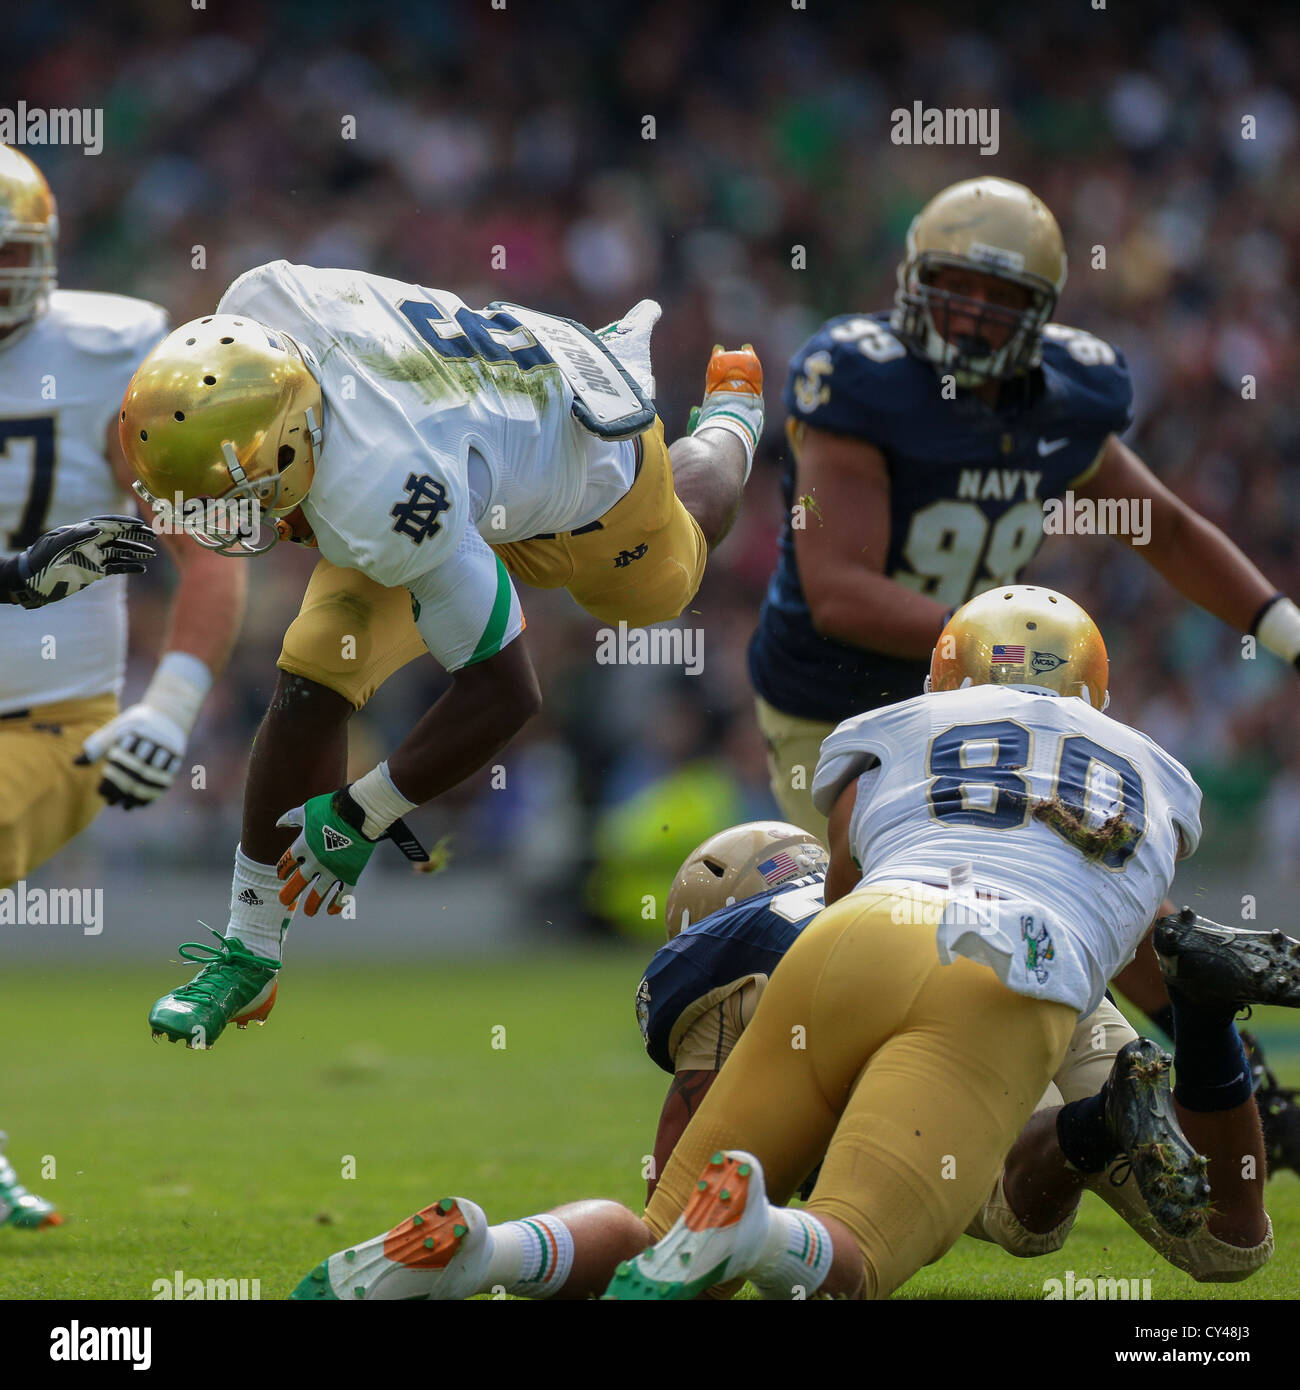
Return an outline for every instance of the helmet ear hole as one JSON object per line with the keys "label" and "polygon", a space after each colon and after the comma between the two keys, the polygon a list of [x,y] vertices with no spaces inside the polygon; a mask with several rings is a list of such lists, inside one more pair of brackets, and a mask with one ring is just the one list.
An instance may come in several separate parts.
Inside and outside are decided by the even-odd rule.
{"label": "helmet ear hole", "polygon": [[707,869],[716,877],[720,878],[724,877],[727,867],[710,858],[702,861]]}
{"label": "helmet ear hole", "polygon": [[296,456],[294,448],[289,445],[282,445],[278,451],[277,458],[277,465],[278,471],[282,472],[293,463]]}

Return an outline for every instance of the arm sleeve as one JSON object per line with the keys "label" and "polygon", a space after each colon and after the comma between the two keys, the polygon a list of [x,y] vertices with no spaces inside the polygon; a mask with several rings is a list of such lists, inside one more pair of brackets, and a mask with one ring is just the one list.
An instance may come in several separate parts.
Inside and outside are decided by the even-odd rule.
{"label": "arm sleeve", "polygon": [[526,625],[516,590],[501,561],[472,525],[466,526],[454,553],[443,563],[406,583],[414,600],[416,625],[432,656],[450,673],[491,657],[520,635]]}

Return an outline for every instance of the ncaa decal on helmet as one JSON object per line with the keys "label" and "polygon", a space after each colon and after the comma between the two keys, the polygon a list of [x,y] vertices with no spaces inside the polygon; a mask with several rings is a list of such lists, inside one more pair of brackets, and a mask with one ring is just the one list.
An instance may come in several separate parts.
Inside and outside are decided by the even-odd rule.
{"label": "ncaa decal on helmet", "polygon": [[288,336],[242,316],[211,315],[178,327],[140,364],[127,389],[120,412],[119,435],[124,453],[139,480],[134,489],[156,509],[197,499],[222,503],[194,533],[199,543],[225,554],[245,556],[268,550],[279,537],[275,530],[259,543],[260,525],[228,520],[242,504],[253,515],[283,516],[299,505],[310,489],[322,436],[322,394],[305,352]]}
{"label": "ncaa decal on helmet", "polygon": [[[1060,231],[1052,212],[1027,187],[1004,179],[984,177],[956,183],[938,193],[913,220],[907,234],[905,259],[900,263],[892,328],[913,352],[928,359],[940,374],[950,374],[962,389],[1012,377],[1037,366],[1041,357],[1041,331],[1053,313],[1066,279],[1066,256]],[[1026,292],[1025,308],[1004,307],[937,288],[932,282],[937,271],[952,267],[993,277]],[[974,330],[958,336],[948,331],[949,320],[958,314],[975,319]],[[995,326],[1007,336],[996,348],[980,330]]]}
{"label": "ncaa decal on helmet", "polygon": [[43,312],[50,293],[56,288],[56,251],[58,223],[55,201],[43,174],[26,156],[9,146],[0,146],[0,249],[26,245],[31,248],[25,264],[0,266],[0,327],[13,328],[30,321]]}
{"label": "ncaa decal on helmet", "polygon": [[685,928],[733,902],[740,901],[795,878],[827,870],[829,853],[814,835],[789,823],[761,821],[734,826],[707,839],[688,856],[674,879],[667,901],[667,933],[670,940]]}
{"label": "ncaa decal on helmet", "polygon": [[933,653],[926,691],[937,692],[984,684],[1042,686],[1063,696],[1082,696],[1098,711],[1108,704],[1108,658],[1101,633],[1085,610],[1065,595],[1039,586],[1001,586],[974,597],[954,613],[941,633]]}

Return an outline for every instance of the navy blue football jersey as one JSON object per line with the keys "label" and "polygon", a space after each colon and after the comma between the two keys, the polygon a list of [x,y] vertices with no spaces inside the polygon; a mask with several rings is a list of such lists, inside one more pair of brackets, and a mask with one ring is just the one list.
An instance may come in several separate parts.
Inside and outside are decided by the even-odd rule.
{"label": "navy blue football jersey", "polygon": [[687,928],[657,951],[637,989],[636,1004],[638,1020],[650,1059],[670,1074],[674,1069],[669,1043],[673,1029],[687,1008],[715,990],[750,975],[768,976],[808,923],[824,908],[824,874],[818,873],[795,879],[719,910]]}
{"label": "navy blue football jersey", "polygon": [[[1107,437],[1131,423],[1132,387],[1120,350],[1090,334],[1053,324],[1044,329],[1041,368],[1022,379],[1012,399],[995,411],[964,391],[947,401],[932,363],[907,351],[883,314],[839,316],[825,324],[794,357],[783,398],[791,420],[872,443],[884,455],[890,483],[890,539],[884,574],[952,608],[997,584],[1014,582],[1042,544],[1043,500],[1061,496],[1089,470]],[[758,694],[777,709],[802,718],[833,722],[919,694],[929,663],[891,658],[820,636],[815,630],[797,571],[792,527],[796,521],[811,530],[822,524],[814,498],[797,499],[797,473],[792,449],[787,451],[782,483],[786,512],[777,561],[749,652],[751,679]]]}

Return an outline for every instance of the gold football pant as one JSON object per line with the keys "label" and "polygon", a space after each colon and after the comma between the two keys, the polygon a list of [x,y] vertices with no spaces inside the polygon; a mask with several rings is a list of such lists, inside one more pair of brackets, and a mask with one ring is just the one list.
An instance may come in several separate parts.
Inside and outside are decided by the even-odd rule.
{"label": "gold football pant", "polygon": [[835,730],[836,724],[809,720],[786,714],[756,696],[755,705],[758,722],[767,746],[770,784],[773,795],[786,821],[806,830],[824,840],[827,834],[828,820],[813,805],[811,789],[822,742]]}
{"label": "gold football pant", "polygon": [[762,1162],[770,1201],[784,1205],[824,1153],[826,1158],[807,1210],[838,1218],[854,1233],[864,1260],[867,1297],[882,1298],[951,1247],[987,1197],[1003,1160],[1065,1054],[1078,1015],[1066,1005],[1029,999],[1005,988],[991,970],[963,959],[940,966],[932,926],[917,924],[912,884],[905,899],[877,886],[854,893],[822,913],[797,939],[763,993],[758,1010],[675,1148],[645,1215],[658,1240],[680,1215],[711,1152],[727,1148],[749,1150]]}
{"label": "gold football pant", "polygon": [[118,714],[117,698],[112,693],[37,706],[24,713],[0,718],[0,889],[9,886],[51,858],[62,846],[87,827],[106,803],[96,792],[103,773],[100,765],[76,766],[75,761],[86,738]]}
{"label": "gold football pant", "polygon": [[[707,544],[699,526],[674,493],[671,463],[659,420],[637,439],[640,467],[631,489],[596,522],[577,531],[493,546],[514,579],[536,588],[566,587],[578,603],[601,622],[639,627],[677,617],[698,591],[707,558]],[[393,673],[428,650],[415,625],[410,595],[405,588],[384,588],[355,570],[336,568],[322,557],[314,570],[298,614],[286,633],[277,666],[334,690],[360,710]]]}

